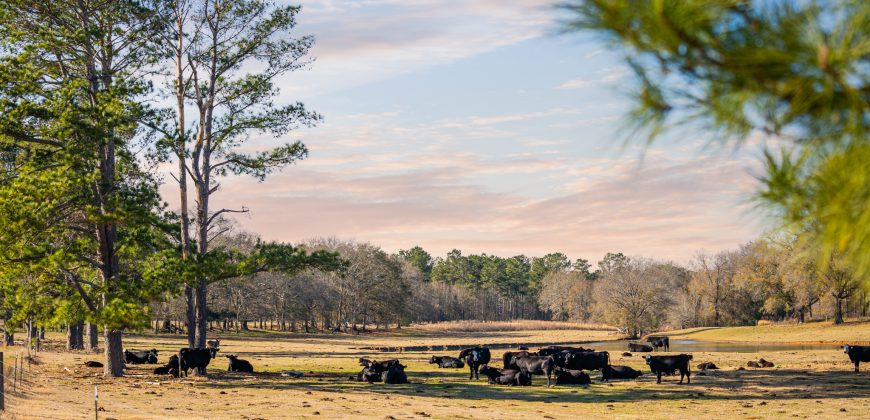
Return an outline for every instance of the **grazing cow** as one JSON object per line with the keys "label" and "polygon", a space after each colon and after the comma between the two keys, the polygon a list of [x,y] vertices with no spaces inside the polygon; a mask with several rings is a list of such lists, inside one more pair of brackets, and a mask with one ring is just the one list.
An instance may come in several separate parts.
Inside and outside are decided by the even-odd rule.
{"label": "grazing cow", "polygon": [[454,358],[450,356],[432,356],[429,362],[431,364],[437,364],[439,368],[464,368],[465,364],[461,359]]}
{"label": "grazing cow", "polygon": [[491,354],[489,349],[485,347],[476,347],[472,348],[467,348],[462,350],[459,354],[459,359],[464,359],[470,370],[469,380],[474,379],[479,379],[479,375],[478,373],[481,366],[488,364],[491,359]]}
{"label": "grazing cow", "polygon": [[124,349],[125,362],[129,364],[157,364],[157,355],[158,351],[155,349],[153,349],[146,351],[131,352],[131,351]]}
{"label": "grazing cow", "polygon": [[211,348],[219,348],[220,346],[220,340],[218,339],[214,339],[216,340],[211,340],[207,341],[207,346]]}
{"label": "grazing cow", "polygon": [[691,383],[690,374],[691,373],[689,363],[693,356],[689,354],[679,354],[681,355],[661,356],[646,355],[646,362],[650,367],[651,371],[657,375],[657,383],[661,383],[661,378],[662,374],[673,375],[678,369],[681,373],[680,384],[682,384],[684,376],[687,380],[687,383]]}
{"label": "grazing cow", "polygon": [[404,384],[409,383],[407,376],[404,370],[404,366],[400,364],[392,365],[383,373],[383,382],[386,384]]}
{"label": "grazing cow", "polygon": [[174,377],[179,377],[180,367],[186,372],[187,368],[183,366],[179,366],[179,360],[178,355],[171,355],[168,362],[165,366],[159,367],[154,369],[153,373],[160,375],[170,374]]}
{"label": "grazing cow", "polygon": [[628,352],[625,352],[621,354],[623,355],[621,356],[626,357],[632,357],[632,353]]}
{"label": "grazing cow", "polygon": [[587,385],[591,383],[591,378],[585,372],[577,370],[561,370],[561,369],[556,372],[555,379],[555,385]]}
{"label": "grazing cow", "polygon": [[586,349],[582,347],[556,346],[556,345],[543,347],[538,350],[538,356],[549,356],[566,351],[579,352],[591,352],[595,349]]}
{"label": "grazing cow", "polygon": [[83,363],[86,367],[97,368],[101,368],[105,366],[101,363],[96,361],[87,361]]}
{"label": "grazing cow", "polygon": [[249,361],[237,358],[237,355],[225,355],[229,360],[228,372],[238,372],[253,373],[254,371],[253,367]]}
{"label": "grazing cow", "polygon": [[697,368],[703,371],[704,370],[713,370],[720,369],[712,362],[705,362],[697,365]]}
{"label": "grazing cow", "polygon": [[519,369],[522,372],[529,375],[547,375],[547,385],[550,386],[552,374],[556,367],[556,363],[552,356],[529,356],[519,357],[515,356],[512,361]]}
{"label": "grazing cow", "polygon": [[606,373],[605,367],[610,366],[609,352],[603,351],[601,352],[565,352],[552,356],[557,366],[563,369],[574,370],[602,370],[602,381],[607,381],[609,378]]}
{"label": "grazing cow", "polygon": [[646,339],[655,349],[663,348],[665,351],[669,351],[669,337],[665,336],[651,336]]}
{"label": "grazing cow", "polygon": [[480,373],[485,375],[488,379],[489,384],[526,386],[531,385],[531,376],[518,370],[512,369],[499,369],[491,367],[485,365],[479,369]]}
{"label": "grazing cow", "polygon": [[862,362],[870,362],[870,346],[866,346],[844,345],[844,353],[848,355],[850,359],[854,364],[855,368],[854,372],[859,372],[859,364]]}
{"label": "grazing cow", "polygon": [[612,365],[604,368],[602,372],[602,376],[606,376],[610,379],[635,379],[642,376],[642,372],[639,371],[627,366]]}
{"label": "grazing cow", "polygon": [[197,369],[200,375],[207,375],[207,367],[210,362],[216,355],[218,349],[212,348],[199,349],[183,348],[179,352],[179,357],[181,361],[182,369],[180,373],[183,373],[186,377],[189,369]]}
{"label": "grazing cow", "polygon": [[508,351],[503,354],[503,369],[512,369],[519,370],[519,368],[515,365],[514,360],[515,357],[523,357],[531,355],[529,352],[524,350],[525,351],[518,351],[514,352]]}
{"label": "grazing cow", "polygon": [[653,347],[645,344],[635,343],[628,343],[628,348],[630,352],[651,352],[653,351]]}

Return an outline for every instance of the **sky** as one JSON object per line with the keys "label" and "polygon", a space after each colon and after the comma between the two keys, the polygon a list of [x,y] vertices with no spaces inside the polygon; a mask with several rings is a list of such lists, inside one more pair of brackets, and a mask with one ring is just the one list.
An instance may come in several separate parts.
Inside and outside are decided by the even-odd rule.
{"label": "sky", "polygon": [[[521,0],[303,0],[296,34],[316,36],[308,68],[282,76],[280,102],[301,101],[325,117],[321,124],[278,138],[253,138],[257,148],[301,139],[310,149],[310,157],[262,181],[238,176],[223,180],[211,208],[246,206],[251,212],[235,218],[240,227],[270,240],[298,243],[319,236],[371,242],[391,253],[418,245],[437,257],[457,248],[466,253],[539,256],[553,251],[597,262],[607,251],[686,263],[700,250],[711,252],[734,248],[761,235],[766,224],[751,200],[761,167],[757,150],[716,146],[702,133],[681,133],[646,147],[642,139],[627,138],[623,119],[629,108],[632,78],[619,53],[587,35],[559,33],[560,14],[547,1]],[[168,184],[162,189],[171,205],[175,191]]]}

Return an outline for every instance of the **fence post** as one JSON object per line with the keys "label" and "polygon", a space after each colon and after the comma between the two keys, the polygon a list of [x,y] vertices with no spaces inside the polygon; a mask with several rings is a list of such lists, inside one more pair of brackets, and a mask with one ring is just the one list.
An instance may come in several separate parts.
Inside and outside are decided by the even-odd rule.
{"label": "fence post", "polygon": [[4,360],[4,352],[0,352],[0,411],[5,411],[5,381]]}
{"label": "fence post", "polygon": [[97,385],[94,385],[94,398],[95,416],[95,420],[98,420],[98,396]]}

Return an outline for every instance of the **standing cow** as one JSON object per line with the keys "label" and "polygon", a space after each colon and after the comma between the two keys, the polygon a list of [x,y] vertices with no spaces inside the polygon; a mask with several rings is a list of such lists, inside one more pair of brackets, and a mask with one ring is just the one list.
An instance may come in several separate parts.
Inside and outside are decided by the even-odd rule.
{"label": "standing cow", "polygon": [[653,356],[649,355],[645,357],[646,361],[653,373],[657,375],[657,383],[661,383],[661,378],[662,374],[673,375],[678,369],[681,373],[680,384],[682,384],[685,376],[687,383],[691,383],[690,376],[690,368],[689,363],[693,356],[689,354],[682,354],[670,356]]}
{"label": "standing cow", "polygon": [[860,362],[870,362],[870,346],[866,346],[844,345],[844,353],[846,353],[854,364],[855,368],[854,371],[859,373],[859,366]]}
{"label": "standing cow", "polygon": [[485,347],[475,347],[473,348],[467,348],[462,350],[459,354],[459,359],[464,359],[470,370],[469,380],[475,379],[479,379],[479,370],[481,366],[488,364],[491,359],[491,354],[489,349]]}
{"label": "standing cow", "polygon": [[665,351],[669,351],[669,337],[665,336],[651,336],[646,339],[655,349],[663,348]]}

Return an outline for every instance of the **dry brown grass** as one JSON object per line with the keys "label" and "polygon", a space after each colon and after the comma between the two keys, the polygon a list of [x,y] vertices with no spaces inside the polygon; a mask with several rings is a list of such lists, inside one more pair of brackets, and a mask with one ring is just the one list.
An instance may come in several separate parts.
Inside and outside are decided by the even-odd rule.
{"label": "dry brown grass", "polygon": [[[39,355],[40,364],[31,366],[23,391],[8,396],[4,419],[64,419],[93,418],[93,384],[100,388],[100,419],[187,419],[376,418],[494,419],[587,418],[701,418],[713,415],[724,418],[865,418],[870,409],[870,367],[858,374],[851,372],[851,365],[841,350],[778,351],[761,354],[695,352],[693,364],[711,360],[723,369],[704,376],[693,375],[692,385],[678,385],[675,378],[667,377],[657,385],[640,357],[623,357],[613,352],[611,362],[640,369],[646,374],[637,381],[601,383],[596,379],[591,387],[547,387],[539,376],[532,387],[498,387],[467,379],[467,370],[438,369],[426,362],[431,355],[454,353],[424,351],[400,353],[382,353],[360,350],[362,346],[484,341],[472,333],[434,334],[416,328],[358,336],[253,333],[247,336],[222,335],[222,354],[235,353],[254,364],[258,374],[228,374],[223,357],[210,367],[208,377],[173,379],[150,374],[151,366],[131,366],[125,378],[103,378],[97,369],[84,368],[80,363],[101,357],[84,353],[44,352]],[[347,381],[347,376],[360,370],[356,359],[363,356],[381,359],[396,357],[406,364],[411,384],[404,385],[364,384]],[[538,341],[550,334],[554,340],[599,340],[606,332],[553,330],[549,331],[520,331],[478,333],[487,337],[509,335],[515,340]],[[158,348],[161,361],[184,344],[180,336],[126,336],[125,346],[133,349]],[[777,364],[774,369],[735,370],[760,356]],[[284,369],[302,370],[307,375],[301,379],[288,379],[275,374]],[[56,344],[63,338],[56,334],[52,337]]]}
{"label": "dry brown grass", "polygon": [[567,330],[610,331],[616,331],[615,327],[602,324],[593,324],[550,321],[528,320],[517,320],[515,321],[456,321],[427,324],[420,324],[413,326],[417,329],[424,331],[455,332],[490,332],[513,331],[534,331]]}

